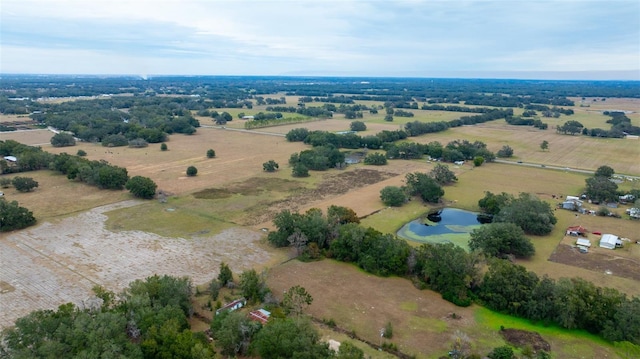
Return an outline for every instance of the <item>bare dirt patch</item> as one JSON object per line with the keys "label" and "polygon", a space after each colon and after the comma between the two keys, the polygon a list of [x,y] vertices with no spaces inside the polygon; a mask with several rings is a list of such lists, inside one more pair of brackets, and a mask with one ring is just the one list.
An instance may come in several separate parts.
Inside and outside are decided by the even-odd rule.
{"label": "bare dirt patch", "polygon": [[293,211],[297,211],[309,204],[343,195],[352,190],[366,187],[396,176],[398,176],[394,173],[363,168],[357,168],[352,170],[335,173],[336,172],[323,174],[322,182],[315,189],[303,189],[283,200],[271,203],[268,210],[248,216],[242,224],[250,226],[267,222],[271,220],[276,214],[285,209]]}
{"label": "bare dirt patch", "polygon": [[522,348],[527,346],[531,346],[534,351],[537,352],[541,350],[548,352],[552,351],[549,343],[545,340],[542,337],[539,333],[516,329],[511,329],[507,328],[500,331],[500,333],[504,338],[508,342],[517,347]]}
{"label": "bare dirt patch", "polygon": [[262,232],[236,227],[224,230],[220,233],[195,235],[191,238],[168,238],[140,231],[127,231],[111,232],[104,228],[105,212],[118,208],[137,205],[138,201],[127,201],[101,207],[52,223],[48,222],[36,227],[0,236],[0,281],[15,289],[0,293],[0,327],[9,326],[18,318],[36,309],[53,308],[69,301],[79,305],[91,295],[90,290],[96,283],[116,292],[127,286],[131,281],[144,278],[154,274],[180,276],[189,276],[194,283],[204,283],[216,276],[220,262],[224,261],[236,272],[266,265],[273,257],[261,240]]}
{"label": "bare dirt patch", "polygon": [[[640,273],[637,268],[640,268],[640,261],[632,258],[599,252],[600,248],[596,248],[590,249],[588,253],[580,253],[576,246],[564,244],[559,244],[555,251],[551,255],[549,260],[554,262],[561,263],[607,274],[640,281]],[[614,252],[614,250],[600,249],[604,251]],[[637,244],[628,244],[632,246]]]}

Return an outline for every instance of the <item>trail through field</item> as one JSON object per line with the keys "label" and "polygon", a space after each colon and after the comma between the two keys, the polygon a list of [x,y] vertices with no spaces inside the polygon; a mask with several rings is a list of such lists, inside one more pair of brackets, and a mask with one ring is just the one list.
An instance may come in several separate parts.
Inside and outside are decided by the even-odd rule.
{"label": "trail through field", "polygon": [[258,231],[235,227],[216,234],[210,234],[188,238],[165,238],[155,234],[138,231],[111,232],[105,229],[106,212],[119,208],[135,206],[140,201],[126,201],[96,208],[54,223],[46,222],[40,226],[0,236],[0,328],[10,326],[17,319],[36,309],[53,309],[69,301],[78,305],[92,296],[91,289],[94,285],[100,285],[117,293],[133,281],[157,274],[190,277],[194,284],[204,283],[216,277],[220,262],[228,263],[235,273],[264,264],[270,260],[270,254],[259,244],[262,234]]}

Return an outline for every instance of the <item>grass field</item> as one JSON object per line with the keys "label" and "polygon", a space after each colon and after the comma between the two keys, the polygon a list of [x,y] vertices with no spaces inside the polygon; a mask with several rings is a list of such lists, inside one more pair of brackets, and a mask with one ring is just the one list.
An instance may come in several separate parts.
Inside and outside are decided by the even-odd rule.
{"label": "grass field", "polygon": [[[303,285],[315,300],[307,312],[318,319],[333,319],[339,327],[354,331],[358,335],[372,342],[379,342],[379,331],[387,322],[391,322],[394,329],[394,336],[391,340],[401,351],[419,358],[439,358],[450,350],[455,332],[459,331],[469,336],[473,343],[473,351],[484,354],[505,343],[498,333],[500,326],[537,331],[550,343],[555,358],[592,358],[617,357],[611,345],[594,336],[581,331],[571,331],[558,328],[548,328],[532,324],[527,321],[498,314],[477,306],[459,308],[441,299],[439,294],[426,290],[417,290],[408,280],[397,278],[381,278],[364,273],[352,265],[328,260],[318,262],[304,263],[293,261],[270,269],[267,283],[276,295],[295,285]],[[328,331],[323,331],[324,337],[340,340],[338,336]]]}
{"label": "grass field", "polygon": [[[308,148],[303,143],[288,143],[282,135],[294,128],[306,127],[312,130],[340,131],[349,129],[350,120],[338,117],[327,120],[259,129],[263,134],[201,127],[194,136],[172,135],[167,143],[169,151],[160,151],[158,143],[142,149],[102,147],[98,144],[80,143],[76,147],[54,148],[48,144],[53,133],[43,130],[0,134],[0,140],[15,139],[28,144],[39,145],[52,153],[86,151],[90,160],[104,159],[115,165],[126,167],[130,174],[151,177],[161,189],[171,193],[166,204],[152,201],[134,207],[117,209],[107,213],[105,231],[124,233],[130,230],[155,233],[168,241],[185,241],[202,236],[212,236],[243,226],[251,229],[270,228],[273,212],[285,209],[304,211],[313,207],[325,209],[332,204],[350,207],[362,218],[362,224],[386,233],[395,233],[401,225],[427,212],[431,208],[416,199],[399,208],[385,208],[379,198],[379,191],[386,185],[402,186],[405,173],[420,171],[427,172],[435,165],[426,161],[393,161],[382,167],[355,165],[344,171],[313,172],[306,179],[292,179],[287,163],[290,155]],[[389,320],[393,323],[396,335],[392,341],[402,350],[421,358],[437,358],[451,347],[453,331],[460,330],[474,338],[476,351],[484,353],[504,343],[495,328],[503,325],[539,331],[550,343],[557,358],[617,357],[611,346],[582,333],[541,328],[478,308],[459,308],[441,299],[437,293],[416,290],[407,279],[379,278],[366,274],[347,264],[326,260],[307,264],[294,261],[281,265],[269,260],[269,284],[276,294],[296,284],[302,284],[315,298],[309,312],[319,318],[334,319],[338,325],[372,341],[379,340],[378,330]],[[503,120],[480,125],[462,127],[409,139],[424,143],[439,141],[444,144],[457,139],[484,141],[493,152],[508,144],[515,150],[515,161],[591,170],[605,164],[624,174],[640,176],[640,141],[557,135],[553,129],[542,131],[526,127],[506,125]],[[552,195],[561,196],[581,194],[587,174],[496,163],[475,167],[468,163],[462,166],[449,165],[460,179],[456,184],[445,187],[445,205],[476,211],[478,201],[486,191],[511,193],[530,192],[553,204]],[[640,233],[640,224],[626,219],[579,216],[567,211],[557,211],[558,223],[550,236],[532,237],[537,253],[532,259],[517,262],[539,274],[555,278],[579,276],[602,286],[612,287],[631,295],[640,295],[637,281],[548,260],[563,239],[566,226],[580,224],[592,230],[607,231],[632,238]],[[33,193],[18,193],[12,189],[4,190],[6,197],[32,210],[40,222],[59,222],[70,216],[106,204],[133,198],[125,191],[103,191],[74,182],[47,170],[28,173],[41,184]],[[563,116],[558,121],[581,118],[585,125],[592,126],[608,119],[597,112],[603,109],[628,109],[637,111],[640,101],[607,99],[583,108],[576,107],[575,118]],[[401,129],[401,117],[390,123],[382,121],[384,114],[372,115],[366,113],[364,119],[369,129],[360,135],[372,135],[384,129]],[[438,121],[473,114],[433,111],[411,110],[417,116],[406,120]],[[256,107],[252,110],[216,109],[231,113],[235,118],[227,127],[242,127],[243,121],[237,119],[238,111],[250,114],[264,109]],[[287,255],[260,242],[259,253],[281,260]],[[280,164],[280,171],[270,174],[262,172],[262,164],[271,158]],[[230,245],[226,258],[247,260],[242,252],[234,252]],[[185,170],[190,164],[199,168],[197,177],[185,177]],[[627,252],[613,252],[640,258],[640,252],[629,248]],[[550,141],[549,151],[542,151],[538,145],[544,140]],[[322,336],[345,339],[325,328]],[[216,158],[209,159],[204,155],[209,148],[216,150]],[[636,126],[640,118],[637,114],[629,114]],[[210,119],[202,118],[202,125],[214,125]],[[624,184],[625,188],[640,186],[640,182]],[[359,185],[364,176],[376,179]],[[287,98],[287,106],[297,103],[297,99]],[[457,321],[449,316],[454,312],[463,318]],[[216,269],[209,269],[213,278]],[[325,192],[313,192],[323,187]]]}

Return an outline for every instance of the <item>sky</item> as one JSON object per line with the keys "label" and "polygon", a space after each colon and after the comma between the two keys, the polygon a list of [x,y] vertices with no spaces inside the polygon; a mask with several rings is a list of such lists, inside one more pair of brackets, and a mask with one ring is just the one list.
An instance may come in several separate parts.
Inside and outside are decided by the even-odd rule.
{"label": "sky", "polygon": [[0,73],[15,74],[186,75],[340,76],[577,79],[614,80],[640,80],[640,0],[528,0],[469,1],[319,0],[277,1],[215,0],[1,0],[0,5]]}

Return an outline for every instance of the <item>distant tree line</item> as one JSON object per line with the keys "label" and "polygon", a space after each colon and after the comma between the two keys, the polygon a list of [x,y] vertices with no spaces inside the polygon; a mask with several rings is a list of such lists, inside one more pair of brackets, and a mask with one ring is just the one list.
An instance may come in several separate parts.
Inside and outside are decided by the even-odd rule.
{"label": "distant tree line", "polygon": [[508,117],[506,118],[506,122],[511,125],[524,126],[532,126],[539,129],[544,130],[548,128],[548,124],[542,122],[541,120],[537,119],[529,118],[525,118],[524,114],[523,113],[523,117],[516,116]]}

